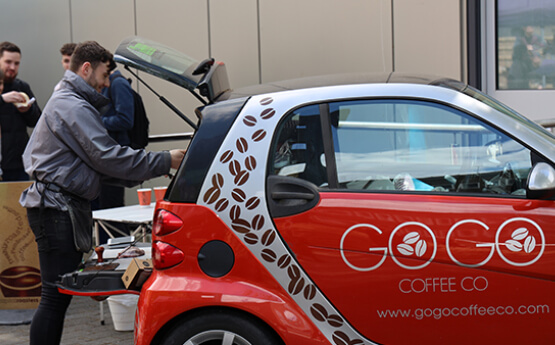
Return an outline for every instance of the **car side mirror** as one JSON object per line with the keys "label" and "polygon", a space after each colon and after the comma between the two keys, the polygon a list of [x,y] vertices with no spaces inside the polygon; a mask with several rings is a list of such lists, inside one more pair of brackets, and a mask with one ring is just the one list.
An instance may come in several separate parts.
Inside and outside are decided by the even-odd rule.
{"label": "car side mirror", "polygon": [[548,199],[552,198],[555,194],[555,169],[550,165],[543,162],[538,163],[532,168],[528,177],[527,190],[527,197],[531,199]]}

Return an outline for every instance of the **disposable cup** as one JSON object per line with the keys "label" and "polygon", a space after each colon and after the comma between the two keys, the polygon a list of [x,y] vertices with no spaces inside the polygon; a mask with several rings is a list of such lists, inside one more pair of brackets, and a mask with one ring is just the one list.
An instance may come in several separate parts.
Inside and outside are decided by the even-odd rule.
{"label": "disposable cup", "polygon": [[153,187],[156,201],[162,200],[163,199],[167,189],[167,187]]}
{"label": "disposable cup", "polygon": [[139,203],[142,206],[150,206],[152,194],[152,190],[149,188],[143,188],[137,190]]}

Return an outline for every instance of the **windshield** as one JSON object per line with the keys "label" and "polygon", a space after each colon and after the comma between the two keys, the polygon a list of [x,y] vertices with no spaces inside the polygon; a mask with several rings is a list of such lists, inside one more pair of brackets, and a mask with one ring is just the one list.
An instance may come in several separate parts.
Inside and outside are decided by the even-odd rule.
{"label": "windshield", "polygon": [[456,90],[479,101],[496,110],[506,115],[515,121],[535,132],[544,138],[552,142],[555,141],[555,136],[550,132],[540,125],[530,120],[502,103],[474,88],[458,81],[445,79],[442,79],[432,84]]}
{"label": "windshield", "polygon": [[469,96],[482,102],[517,121],[523,125],[531,129],[540,135],[555,141],[555,136],[550,132],[538,124],[534,122],[523,116],[507,106],[503,104],[491,97],[469,86],[460,92],[462,92]]}

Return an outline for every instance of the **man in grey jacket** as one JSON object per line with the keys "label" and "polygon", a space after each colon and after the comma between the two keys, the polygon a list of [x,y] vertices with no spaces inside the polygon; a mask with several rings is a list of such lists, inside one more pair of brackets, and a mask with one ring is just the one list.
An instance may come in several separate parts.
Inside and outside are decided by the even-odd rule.
{"label": "man in grey jacket", "polygon": [[59,293],[55,285],[59,275],[76,270],[82,258],[82,253],[91,249],[92,214],[89,201],[99,196],[101,182],[109,180],[131,186],[151,178],[168,174],[171,168],[177,169],[184,155],[184,150],[175,150],[160,152],[148,152],[118,145],[108,134],[103,124],[99,110],[110,101],[100,94],[102,88],[109,86],[110,71],[115,67],[112,54],[95,42],[90,41],[79,44],[72,57],[70,70],[66,71],[60,88],[50,98],[24,152],[23,159],[26,172],[37,180],[21,194],[20,204],[27,209],[28,219],[38,246],[42,285],[41,301],[32,321],[30,333],[30,344],[60,344],[66,310],[71,300],[71,296]]}

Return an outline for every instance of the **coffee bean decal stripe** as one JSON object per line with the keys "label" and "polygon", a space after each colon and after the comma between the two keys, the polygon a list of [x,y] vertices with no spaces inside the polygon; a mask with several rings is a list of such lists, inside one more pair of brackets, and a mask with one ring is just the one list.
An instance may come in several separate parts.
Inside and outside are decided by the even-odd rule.
{"label": "coffee bean decal stripe", "polygon": [[205,180],[197,203],[213,210],[227,224],[230,229],[260,261],[276,279],[327,338],[331,344],[341,345],[375,344],[361,335],[346,321],[317,288],[288,250],[275,229],[269,213],[264,193],[265,189],[265,170],[273,131],[284,112],[302,102],[302,97],[309,101],[311,97],[309,92],[293,97],[282,94],[265,95],[251,98],[235,122],[216,157]]}

